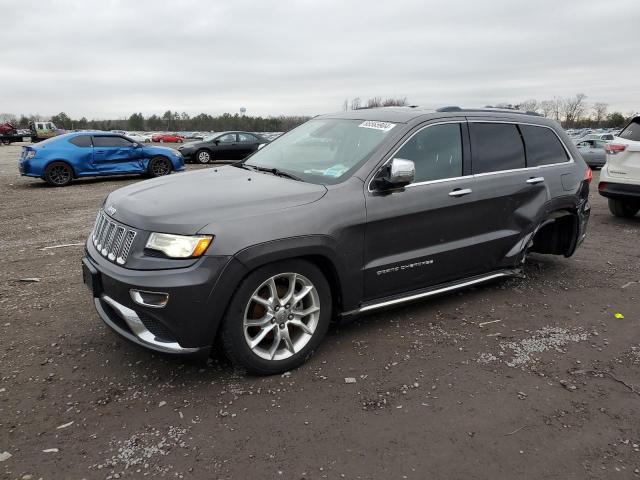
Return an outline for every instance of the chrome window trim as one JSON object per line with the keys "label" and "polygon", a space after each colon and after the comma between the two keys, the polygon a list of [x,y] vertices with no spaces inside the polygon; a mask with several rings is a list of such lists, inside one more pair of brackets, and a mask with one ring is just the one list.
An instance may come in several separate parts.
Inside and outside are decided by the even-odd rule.
{"label": "chrome window trim", "polygon": [[[426,185],[479,177],[525,171],[532,171],[544,168],[573,164],[575,161],[571,153],[564,142],[553,128],[549,126],[525,122],[521,122],[501,120],[477,120],[458,120],[438,122],[432,123],[417,130],[398,147],[381,165],[376,171],[376,173],[391,161],[398,152],[418,133],[427,128],[437,125],[457,123],[460,124],[467,123],[498,123],[531,126],[550,129],[559,141],[568,157],[567,161],[550,164],[528,167],[495,171],[434,180],[411,183],[403,188],[409,188]],[[376,175],[373,175],[368,184],[367,189],[369,193],[377,192],[370,187]]]}

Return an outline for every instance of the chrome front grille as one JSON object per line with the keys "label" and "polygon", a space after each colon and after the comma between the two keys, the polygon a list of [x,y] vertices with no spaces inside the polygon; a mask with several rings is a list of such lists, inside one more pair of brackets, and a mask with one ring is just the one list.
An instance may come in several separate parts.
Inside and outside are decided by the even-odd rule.
{"label": "chrome front grille", "polygon": [[102,211],[100,211],[97,218],[91,238],[94,245],[100,254],[111,261],[121,265],[125,264],[136,235],[136,231],[128,228],[126,226],[119,224],[112,220]]}

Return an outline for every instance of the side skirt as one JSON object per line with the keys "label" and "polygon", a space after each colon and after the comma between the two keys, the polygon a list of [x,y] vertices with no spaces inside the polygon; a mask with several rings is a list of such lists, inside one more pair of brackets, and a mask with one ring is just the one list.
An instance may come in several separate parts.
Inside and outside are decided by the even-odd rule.
{"label": "side skirt", "polygon": [[490,273],[463,279],[457,281],[439,285],[412,292],[399,296],[388,297],[363,304],[360,308],[342,313],[341,316],[346,317],[404,303],[442,294],[500,278],[519,275],[522,270],[516,269],[494,271]]}

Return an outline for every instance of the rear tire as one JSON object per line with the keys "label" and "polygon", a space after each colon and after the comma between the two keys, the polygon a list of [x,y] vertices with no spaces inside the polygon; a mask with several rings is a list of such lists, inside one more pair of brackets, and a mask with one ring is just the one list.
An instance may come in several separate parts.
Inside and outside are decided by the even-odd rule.
{"label": "rear tire", "polygon": [[227,310],[221,329],[220,337],[223,350],[231,362],[252,374],[267,375],[282,373],[297,367],[306,361],[321,342],[328,328],[332,313],[332,297],[329,285],[321,270],[308,261],[298,259],[284,261],[263,266],[250,273],[237,290]]}
{"label": "rear tire", "polygon": [[49,185],[56,187],[63,187],[69,185],[73,179],[73,170],[70,165],[64,162],[58,161],[50,163],[45,170],[44,179]]}
{"label": "rear tire", "polygon": [[200,164],[207,164],[211,162],[212,158],[211,153],[207,150],[202,149],[202,150],[197,151],[195,155],[196,162]]}
{"label": "rear tire", "polygon": [[164,176],[170,174],[172,170],[172,165],[170,161],[165,157],[161,156],[157,156],[152,158],[150,162],[149,161],[148,172],[149,176],[153,178],[158,177]]}
{"label": "rear tire", "polygon": [[618,217],[627,218],[631,218],[635,216],[640,209],[640,204],[616,199],[608,199],[608,205],[611,212],[614,216]]}

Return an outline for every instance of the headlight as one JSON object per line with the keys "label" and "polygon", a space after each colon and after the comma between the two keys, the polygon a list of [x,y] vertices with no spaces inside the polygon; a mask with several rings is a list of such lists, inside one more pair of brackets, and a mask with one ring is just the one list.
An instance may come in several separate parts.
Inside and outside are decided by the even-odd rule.
{"label": "headlight", "polygon": [[191,236],[186,236],[152,232],[147,242],[146,248],[163,252],[167,256],[173,258],[181,258],[198,257],[202,256],[212,242],[213,237],[205,235]]}
{"label": "headlight", "polygon": [[24,158],[28,160],[34,158],[36,155],[36,151],[32,150],[30,152],[29,150]]}

